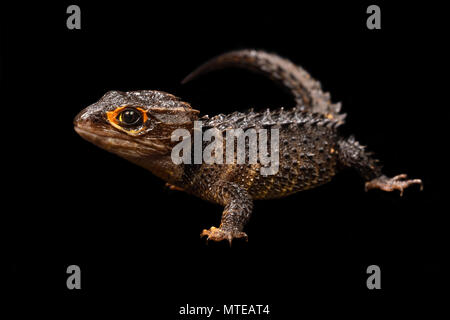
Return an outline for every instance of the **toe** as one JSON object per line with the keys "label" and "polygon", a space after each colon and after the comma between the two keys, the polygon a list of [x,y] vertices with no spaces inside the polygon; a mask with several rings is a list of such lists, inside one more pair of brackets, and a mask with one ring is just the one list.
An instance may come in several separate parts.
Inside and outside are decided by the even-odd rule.
{"label": "toe", "polygon": [[395,176],[391,179],[395,181],[398,180],[406,179],[407,178],[407,174],[400,174]]}

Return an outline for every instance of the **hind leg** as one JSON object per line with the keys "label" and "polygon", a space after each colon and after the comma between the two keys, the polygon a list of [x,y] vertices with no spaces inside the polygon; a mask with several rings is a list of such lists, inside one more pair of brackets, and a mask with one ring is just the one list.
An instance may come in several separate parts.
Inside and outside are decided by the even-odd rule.
{"label": "hind leg", "polygon": [[376,160],[371,157],[371,153],[366,152],[364,147],[360,145],[352,136],[350,139],[339,141],[339,160],[341,164],[347,167],[351,167],[356,169],[366,182],[365,185],[365,190],[367,191],[371,189],[378,189],[389,192],[396,190],[400,190],[400,196],[402,196],[405,189],[412,185],[419,185],[421,190],[423,189],[422,181],[419,179],[412,179],[408,180],[406,174],[401,174],[394,177],[390,178],[382,174],[381,167]]}

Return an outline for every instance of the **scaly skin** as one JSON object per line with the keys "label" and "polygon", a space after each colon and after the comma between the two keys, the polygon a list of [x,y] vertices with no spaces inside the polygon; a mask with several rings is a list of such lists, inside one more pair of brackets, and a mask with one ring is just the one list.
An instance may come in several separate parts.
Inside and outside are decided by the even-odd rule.
{"label": "scaly skin", "polygon": [[[188,76],[183,82],[192,80],[196,76],[215,69],[231,66],[241,67],[260,72],[287,88],[298,104],[291,110],[280,109],[276,110],[237,112],[227,115],[220,114],[210,119],[199,117],[199,112],[186,103],[167,93],[155,91],[109,92],[98,101],[81,112],[74,120],[75,130],[84,138],[102,148],[138,164],[164,180],[171,189],[182,190],[206,200],[222,205],[224,209],[220,226],[203,231],[202,235],[213,241],[227,240],[231,243],[234,238],[248,238],[243,229],[251,214],[254,200],[279,198],[326,183],[343,167],[355,168],[365,181],[366,190],[377,188],[386,191],[400,190],[401,196],[404,189],[414,184],[423,185],[420,179],[407,180],[404,174],[389,178],[383,175],[378,162],[352,137],[345,139],[338,134],[338,127],[344,123],[345,114],[340,114],[340,104],[331,103],[329,94],[322,91],[319,82],[311,78],[305,70],[278,56],[261,51],[244,50],[230,52],[211,60]],[[279,129],[279,171],[273,175],[261,175],[261,164],[173,164],[171,157],[172,148],[179,142],[171,142],[170,138],[173,131],[180,128],[188,130],[192,137],[195,120],[204,120],[204,129],[215,128],[222,133],[229,129]],[[224,141],[224,154],[226,154],[226,141]]]}

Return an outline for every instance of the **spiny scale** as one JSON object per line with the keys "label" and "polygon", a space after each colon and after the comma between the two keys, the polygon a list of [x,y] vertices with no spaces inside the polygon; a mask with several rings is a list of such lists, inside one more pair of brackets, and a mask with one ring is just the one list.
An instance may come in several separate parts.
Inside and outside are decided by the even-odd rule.
{"label": "spiny scale", "polygon": [[204,127],[207,128],[214,127],[222,131],[226,129],[235,129],[239,128],[244,130],[250,128],[259,128],[295,124],[299,125],[324,126],[335,129],[342,124],[339,120],[327,118],[325,115],[318,113],[310,113],[306,111],[302,111],[299,107],[295,107],[290,110],[286,111],[282,108],[275,110],[266,109],[266,111],[256,113],[251,110],[245,113],[241,112],[234,112],[228,115],[222,114],[217,115],[211,118],[204,123]]}

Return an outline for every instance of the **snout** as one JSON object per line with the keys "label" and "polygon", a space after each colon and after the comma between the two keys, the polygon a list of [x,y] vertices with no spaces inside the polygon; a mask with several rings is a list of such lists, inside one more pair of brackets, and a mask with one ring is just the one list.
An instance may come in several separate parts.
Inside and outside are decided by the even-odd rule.
{"label": "snout", "polygon": [[84,109],[77,114],[73,120],[73,124],[76,129],[76,127],[80,127],[82,126],[88,122],[88,116],[86,110],[87,109]]}
{"label": "snout", "polygon": [[77,114],[73,120],[74,130],[81,136],[85,139],[91,141],[93,137],[93,135],[97,135],[102,132],[103,127],[93,114],[90,111],[88,107]]}
{"label": "snout", "polygon": [[89,131],[93,131],[104,130],[106,125],[101,113],[97,110],[93,110],[91,107],[87,107],[78,113],[73,120],[74,129],[78,132],[77,128]]}

